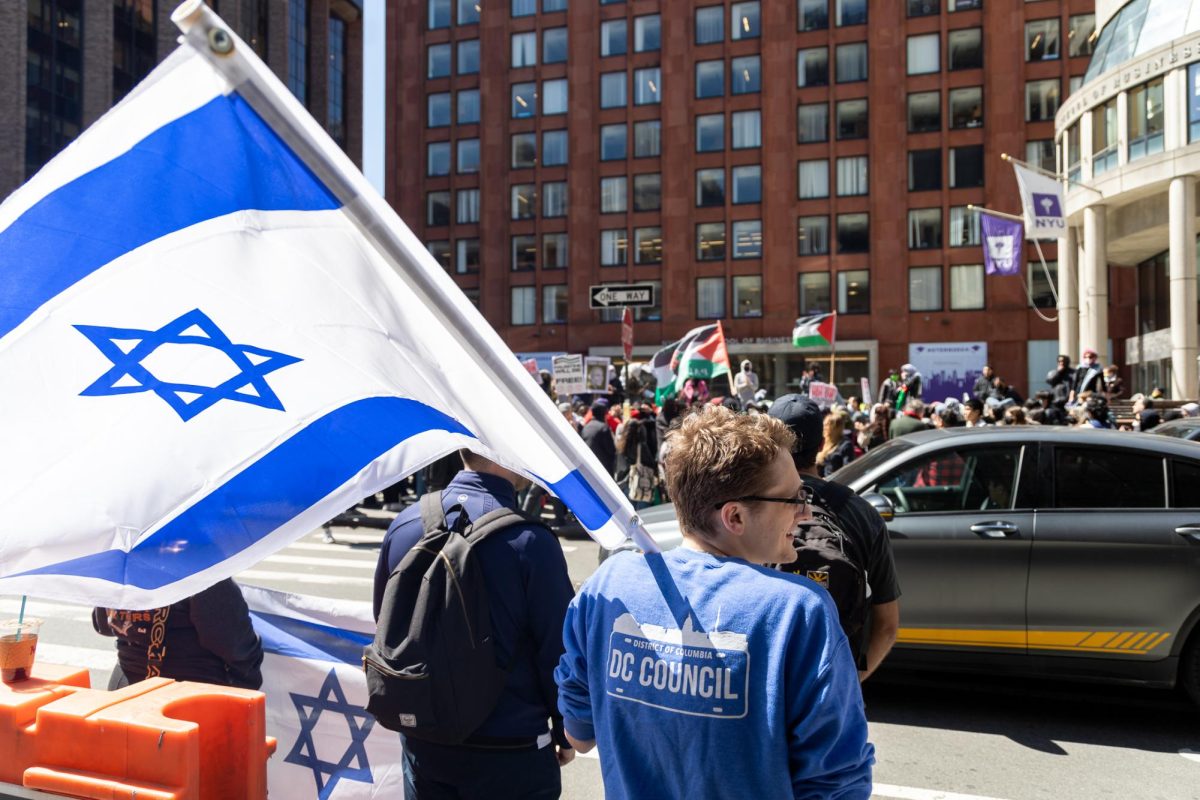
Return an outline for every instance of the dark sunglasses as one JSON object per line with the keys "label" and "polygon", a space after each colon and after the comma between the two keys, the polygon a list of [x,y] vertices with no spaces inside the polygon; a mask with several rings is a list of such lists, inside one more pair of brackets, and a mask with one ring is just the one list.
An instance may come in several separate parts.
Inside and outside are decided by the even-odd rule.
{"label": "dark sunglasses", "polygon": [[713,508],[720,509],[727,504],[733,502],[761,501],[803,506],[807,505],[812,501],[813,493],[809,487],[803,486],[798,495],[794,497],[786,497],[782,498],[751,495],[731,499],[715,504]]}

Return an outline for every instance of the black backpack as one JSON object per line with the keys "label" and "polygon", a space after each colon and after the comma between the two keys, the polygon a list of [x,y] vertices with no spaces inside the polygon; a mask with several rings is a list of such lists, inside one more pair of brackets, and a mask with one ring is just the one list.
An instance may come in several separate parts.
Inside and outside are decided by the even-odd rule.
{"label": "black backpack", "polygon": [[827,590],[837,606],[841,625],[848,639],[856,661],[861,663],[864,632],[869,616],[869,586],[864,557],[857,542],[845,532],[838,516],[853,495],[852,490],[837,483],[826,482],[819,488],[806,482],[813,494],[811,506],[812,519],[800,525],[795,541],[796,558],[792,563],[779,565],[779,569],[809,578]]}
{"label": "black backpack", "polygon": [[460,744],[483,723],[495,708],[509,671],[497,663],[483,564],[473,548],[489,535],[517,523],[530,522],[529,518],[508,508],[495,509],[471,523],[462,510],[454,527],[449,527],[442,509],[441,492],[432,492],[419,499],[424,534],[393,570],[385,586],[374,643],[364,648],[363,663],[369,696],[367,709],[382,726],[419,739],[445,744]]}

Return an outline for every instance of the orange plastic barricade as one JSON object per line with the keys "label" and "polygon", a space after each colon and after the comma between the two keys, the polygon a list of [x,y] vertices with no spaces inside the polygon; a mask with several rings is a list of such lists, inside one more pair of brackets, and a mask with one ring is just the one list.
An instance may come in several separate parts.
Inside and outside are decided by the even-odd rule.
{"label": "orange plastic barricade", "polygon": [[[221,800],[228,798],[262,799],[267,797],[266,759],[275,751],[276,741],[265,734],[265,696],[260,692],[213,685],[154,678],[111,692],[81,688],[78,674],[54,674],[54,666],[38,663],[29,681],[0,687],[0,780],[33,789],[98,800]],[[57,677],[71,678],[75,684],[54,682]],[[87,685],[87,671],[82,672],[82,684]]]}

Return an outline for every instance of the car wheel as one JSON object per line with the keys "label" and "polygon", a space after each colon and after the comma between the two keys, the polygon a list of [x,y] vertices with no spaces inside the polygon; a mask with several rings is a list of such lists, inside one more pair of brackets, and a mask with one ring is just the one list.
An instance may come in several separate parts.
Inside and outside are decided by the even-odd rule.
{"label": "car wheel", "polygon": [[1179,681],[1193,702],[1200,706],[1200,629],[1192,634],[1183,652],[1179,674]]}

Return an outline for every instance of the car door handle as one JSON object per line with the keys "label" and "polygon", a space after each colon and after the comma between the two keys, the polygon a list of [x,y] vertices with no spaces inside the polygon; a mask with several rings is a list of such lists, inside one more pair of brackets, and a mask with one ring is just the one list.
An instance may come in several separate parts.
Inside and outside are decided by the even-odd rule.
{"label": "car door handle", "polygon": [[1179,535],[1184,537],[1195,543],[1200,543],[1200,525],[1190,525],[1188,526],[1181,526],[1176,528],[1175,532]]}
{"label": "car door handle", "polygon": [[970,526],[970,531],[979,535],[985,538],[993,538],[995,539],[1013,537],[1020,533],[1019,528],[1016,524],[1003,521],[989,521]]}

